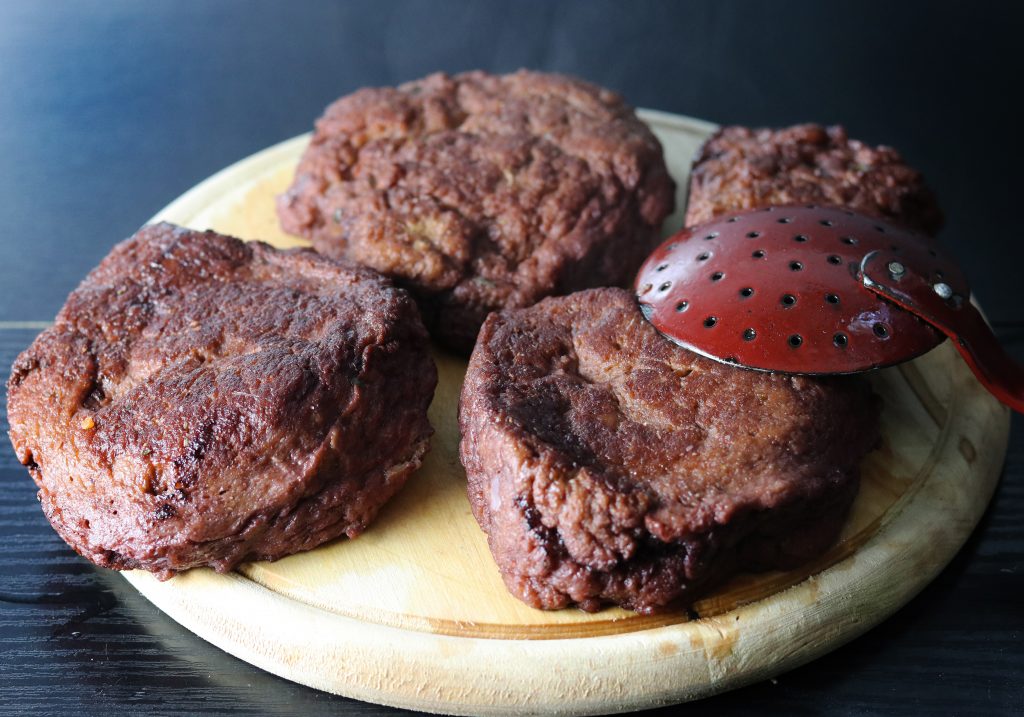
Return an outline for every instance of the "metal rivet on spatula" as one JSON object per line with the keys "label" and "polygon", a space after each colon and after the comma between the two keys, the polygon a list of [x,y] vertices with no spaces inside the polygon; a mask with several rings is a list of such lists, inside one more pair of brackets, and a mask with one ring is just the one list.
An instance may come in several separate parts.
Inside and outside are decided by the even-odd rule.
{"label": "metal rivet on spatula", "polygon": [[953,294],[953,290],[948,284],[941,282],[934,284],[933,288],[936,294],[940,296],[943,299],[947,300],[951,298]]}
{"label": "metal rivet on spatula", "polygon": [[906,273],[906,269],[904,265],[897,261],[893,261],[888,264],[888,269],[890,273],[894,278],[898,278],[902,276]]}

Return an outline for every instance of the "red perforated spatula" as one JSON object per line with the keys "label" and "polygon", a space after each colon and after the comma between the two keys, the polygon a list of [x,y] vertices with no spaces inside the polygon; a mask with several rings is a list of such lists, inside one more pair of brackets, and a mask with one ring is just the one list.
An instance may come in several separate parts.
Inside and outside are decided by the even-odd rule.
{"label": "red perforated spatula", "polygon": [[650,255],[636,277],[636,291],[643,313],[661,333],[682,346],[713,359],[752,369],[805,374],[835,374],[854,373],[907,361],[929,350],[949,336],[983,385],[1003,403],[1024,413],[1024,368],[1007,355],[970,299],[970,288],[954,261],[931,238],[839,207],[815,206],[778,206],[739,213],[676,233]]}

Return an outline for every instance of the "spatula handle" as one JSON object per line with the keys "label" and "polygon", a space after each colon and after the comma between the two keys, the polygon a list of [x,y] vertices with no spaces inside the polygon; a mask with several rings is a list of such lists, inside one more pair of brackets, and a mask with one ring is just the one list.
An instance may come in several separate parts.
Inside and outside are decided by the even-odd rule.
{"label": "spatula handle", "polygon": [[956,295],[949,286],[936,278],[928,278],[903,265],[898,255],[876,250],[865,256],[861,264],[861,278],[865,287],[919,317],[949,337],[983,386],[999,400],[1017,412],[1024,413],[1024,367],[1012,358],[998,342],[993,332],[981,314],[967,297]]}

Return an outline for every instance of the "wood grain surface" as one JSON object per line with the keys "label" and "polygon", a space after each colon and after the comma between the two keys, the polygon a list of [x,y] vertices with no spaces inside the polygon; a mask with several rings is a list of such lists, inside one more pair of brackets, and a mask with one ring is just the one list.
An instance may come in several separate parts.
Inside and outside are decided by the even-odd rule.
{"label": "wood grain surface", "polygon": [[[797,571],[740,576],[684,613],[644,617],[613,608],[592,615],[573,610],[542,612],[528,608],[507,595],[468,507],[456,451],[458,438],[455,414],[464,362],[438,353],[440,383],[430,417],[438,433],[426,464],[365,535],[272,563],[251,563],[228,577],[197,570],[163,584],[140,572],[127,575],[139,590],[186,627],[245,660],[293,680],[361,699],[440,712],[577,714],[628,710],[703,696],[775,674],[836,647],[881,620],[915,594],[952,557],[979,518],[993,490],[1006,446],[1009,414],[978,386],[948,345],[913,363],[874,374],[875,390],[884,398],[883,446],[866,460],[861,491],[839,543],[816,562]],[[273,211],[273,196],[287,185],[305,137],[273,147],[214,176],[159,213],[158,218],[289,246],[302,242],[280,234]],[[658,113],[645,113],[666,146],[670,167],[682,186],[691,153],[711,126]]]}

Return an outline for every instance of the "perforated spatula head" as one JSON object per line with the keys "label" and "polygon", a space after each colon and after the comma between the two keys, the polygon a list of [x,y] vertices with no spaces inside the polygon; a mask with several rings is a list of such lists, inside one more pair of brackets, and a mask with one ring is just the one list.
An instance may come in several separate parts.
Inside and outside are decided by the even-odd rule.
{"label": "perforated spatula head", "polygon": [[636,290],[642,311],[659,331],[682,346],[710,358],[748,368],[802,374],[854,373],[903,362],[926,352],[950,335],[979,378],[998,398],[1018,410],[1024,410],[1024,371],[1001,350],[980,314],[969,301],[969,285],[954,261],[931,238],[839,207],[779,206],[743,212],[676,233],[655,250],[638,272]]}

